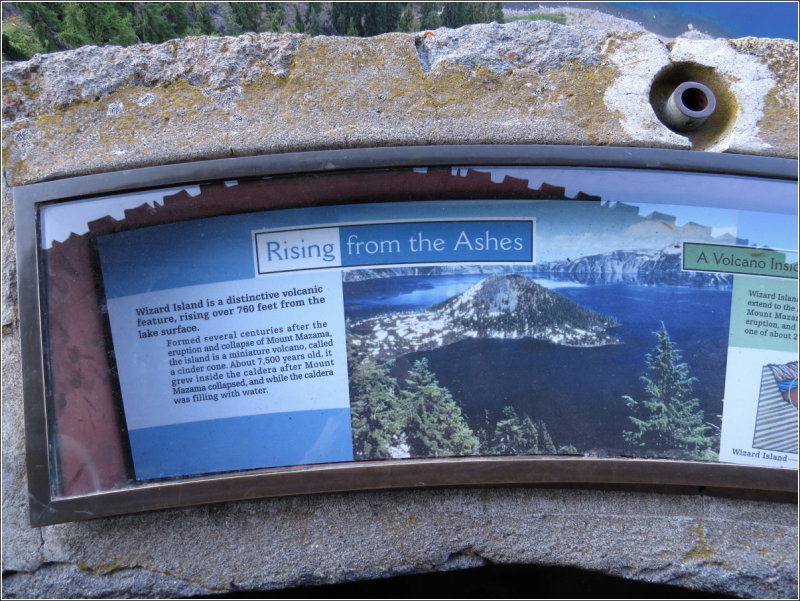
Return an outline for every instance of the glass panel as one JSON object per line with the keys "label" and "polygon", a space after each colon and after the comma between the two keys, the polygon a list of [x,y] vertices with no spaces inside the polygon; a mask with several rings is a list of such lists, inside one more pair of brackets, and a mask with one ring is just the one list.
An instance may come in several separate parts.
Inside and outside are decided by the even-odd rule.
{"label": "glass panel", "polygon": [[547,455],[657,457],[797,468],[797,250],[796,183],[758,178],[627,169],[476,168],[406,169],[231,181],[43,205],[40,210],[50,442],[55,452],[54,496],[71,496],[178,478],[264,468],[366,460],[479,455]]}

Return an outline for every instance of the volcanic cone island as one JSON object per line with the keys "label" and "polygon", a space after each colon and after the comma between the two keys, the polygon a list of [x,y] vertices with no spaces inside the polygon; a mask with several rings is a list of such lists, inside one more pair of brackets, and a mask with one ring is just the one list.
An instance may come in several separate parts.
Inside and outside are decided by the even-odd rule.
{"label": "volcanic cone island", "polygon": [[467,339],[514,339],[529,338],[561,345],[578,346],[599,346],[619,343],[617,339],[608,333],[608,329],[620,325],[617,320],[591,311],[519,274],[491,276],[477,283],[462,293],[443,302],[420,311],[383,315],[356,322],[351,327],[355,345],[368,352],[376,360],[387,360],[412,352],[430,350]]}

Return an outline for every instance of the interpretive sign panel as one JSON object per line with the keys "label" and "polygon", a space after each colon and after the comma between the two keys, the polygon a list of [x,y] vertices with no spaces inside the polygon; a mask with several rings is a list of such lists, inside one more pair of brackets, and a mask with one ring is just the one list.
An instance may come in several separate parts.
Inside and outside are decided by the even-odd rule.
{"label": "interpretive sign panel", "polygon": [[491,456],[637,457],[797,468],[797,280],[796,181],[669,171],[535,167],[490,167],[469,169],[423,169],[246,179],[92,198],[40,206],[40,250],[46,315],[44,335],[53,496],[72,496],[202,475],[360,461]]}
{"label": "interpretive sign panel", "polygon": [[[445,263],[533,262],[533,220],[451,221],[421,221],[289,230],[253,230],[281,216],[269,213],[228,216],[127,231],[99,237],[98,247],[136,477],[143,479],[274,466],[353,460],[342,272],[334,266]],[[424,212],[443,209],[432,203]],[[247,266],[250,277],[243,277],[241,266]],[[131,249],[149,249],[132,256]],[[305,213],[315,221],[314,209]],[[195,268],[200,259],[204,269]]]}

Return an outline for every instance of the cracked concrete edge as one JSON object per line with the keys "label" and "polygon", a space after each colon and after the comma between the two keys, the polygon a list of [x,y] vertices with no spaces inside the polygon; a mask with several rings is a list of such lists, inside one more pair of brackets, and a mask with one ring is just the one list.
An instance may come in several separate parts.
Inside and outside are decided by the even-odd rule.
{"label": "cracked concrete edge", "polygon": [[624,40],[621,44],[610,38],[603,42],[603,49],[609,55],[609,60],[617,69],[619,76],[605,91],[603,98],[605,105],[612,111],[620,115],[620,123],[627,135],[634,139],[652,139],[653,143],[678,147],[690,147],[685,137],[669,130],[660,123],[649,104],[649,90],[656,75],[669,64],[669,50],[665,44],[654,41],[653,36],[645,35],[635,35]]}
{"label": "cracked concrete edge", "polygon": [[315,37],[292,34],[249,34],[233,38],[193,38],[156,45],[76,49],[3,66],[4,157],[10,183],[18,185],[54,178],[201,159],[319,149],[424,144],[509,143],[612,145],[692,149],[692,139],[669,130],[658,120],[647,94],[655,76],[670,65],[688,63],[711,69],[734,90],[740,110],[723,131],[715,132],[702,149],[792,157],[797,155],[797,91],[796,87],[797,43],[784,40],[712,40],[680,38],[670,44],[645,32],[608,34],[584,26],[563,26],[543,21],[521,21],[505,25],[487,24],[407,34],[394,33],[370,38]]}
{"label": "cracked concrete edge", "polygon": [[42,598],[113,598],[126,599],[149,598],[182,598],[194,596],[206,596],[221,592],[209,589],[198,584],[171,577],[167,574],[156,574],[135,567],[114,569],[104,572],[69,564],[53,562],[41,565],[34,574],[21,572],[5,575],[3,579],[3,598],[14,599],[28,598],[30,594],[30,578],[35,575],[40,584],[37,597]]}
{"label": "cracked concrete edge", "polygon": [[309,37],[302,34],[251,33],[233,37],[191,37],[158,44],[141,44],[130,46],[84,46],[73,50],[48,54],[37,54],[28,61],[3,63],[3,82],[14,83],[14,88],[7,87],[6,94],[23,87],[25,94],[14,95],[15,105],[5,107],[4,119],[32,119],[41,114],[47,114],[75,103],[113,94],[118,89],[131,86],[154,87],[185,79],[189,84],[217,89],[249,83],[263,76],[286,77],[295,49]]}
{"label": "cracked concrete edge", "polygon": [[[425,72],[433,71],[441,64],[458,64],[473,72],[481,66],[505,75],[515,68],[533,68],[540,72],[557,69],[576,61],[585,64],[598,64],[600,59],[595,47],[603,37],[603,32],[583,26],[562,27],[545,21],[521,21],[503,25],[495,23],[466,26],[455,30],[446,28],[412,34],[386,34],[368,39],[319,36],[311,38],[303,34],[247,34],[235,37],[193,37],[157,44],[141,44],[133,46],[87,46],[64,52],[36,55],[28,61],[4,63],[3,76],[11,99],[4,108],[5,120],[32,119],[75,103],[113,94],[118,89],[133,86],[153,88],[183,80],[194,86],[206,86],[216,90],[248,84],[269,75],[283,80],[289,75],[293,61],[302,45],[318,46],[377,45],[383,40],[392,39],[416,47],[418,66]],[[541,45],[544,37],[548,46]]]}
{"label": "cracked concrete edge", "polygon": [[442,28],[432,31],[417,32],[414,37],[421,68],[425,72],[435,71],[441,65],[456,63],[474,73],[480,68],[486,68],[498,74],[508,74],[519,68],[532,69],[541,74],[575,64],[598,66],[602,59],[597,47],[605,35],[602,31],[584,26],[558,26],[546,21],[518,21],[503,25],[495,23],[473,25],[456,29]]}
{"label": "cracked concrete edge", "polygon": [[[34,572],[10,572],[3,575],[3,598],[28,598],[31,592],[30,584],[32,576],[43,583],[37,589],[39,598],[183,598],[191,596],[203,596],[240,591],[271,590],[293,587],[329,584],[312,573],[288,583],[256,579],[240,582],[231,582],[218,589],[209,588],[199,583],[177,578],[167,573],[158,573],[144,569],[140,566],[120,567],[113,564],[91,567],[84,563],[50,562],[41,564]],[[380,577],[387,577],[434,571],[444,572],[482,567],[492,563],[483,558],[472,549],[464,549],[450,554],[443,563],[428,570],[416,569],[410,566],[395,572],[388,570]],[[352,573],[350,578],[337,578],[337,583],[364,580],[356,573]]]}

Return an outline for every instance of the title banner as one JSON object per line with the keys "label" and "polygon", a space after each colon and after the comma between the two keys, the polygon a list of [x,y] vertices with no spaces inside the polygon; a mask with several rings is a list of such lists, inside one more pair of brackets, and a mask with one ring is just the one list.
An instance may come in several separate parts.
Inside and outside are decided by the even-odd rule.
{"label": "title banner", "polygon": [[484,221],[435,221],[360,225],[307,229],[253,232],[256,269],[259,275],[287,271],[340,267],[399,264],[465,262],[481,262],[532,263],[535,259],[535,220],[488,220]]}

